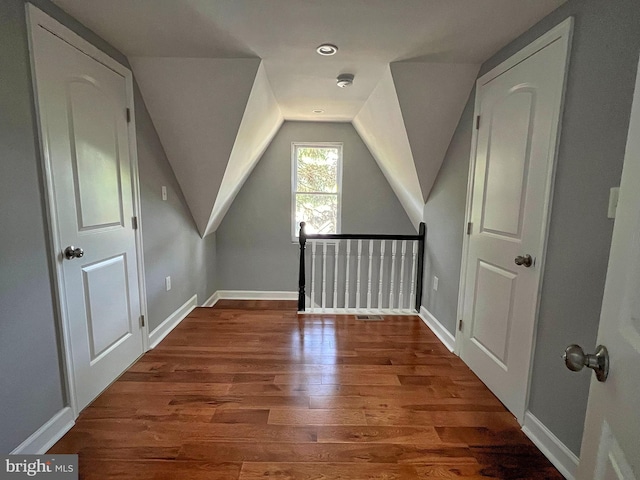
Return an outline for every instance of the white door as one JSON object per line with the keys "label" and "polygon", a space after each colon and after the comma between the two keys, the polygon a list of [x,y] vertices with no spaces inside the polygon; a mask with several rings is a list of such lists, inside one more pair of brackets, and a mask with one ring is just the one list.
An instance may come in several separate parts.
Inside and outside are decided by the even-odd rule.
{"label": "white door", "polygon": [[[127,87],[125,78],[37,24],[31,31],[40,119],[50,194],[58,267],[60,297],[71,373],[76,412],[85,407],[108,385],[143,353],[142,331],[140,325],[140,304],[135,233],[132,226],[133,208],[133,179],[126,112],[127,104]],[[78,258],[67,258],[63,252],[67,246],[83,249],[84,255]]]}
{"label": "white door", "polygon": [[593,375],[590,391],[578,473],[578,478],[585,480],[640,480],[640,187],[640,69],[636,85],[626,152],[604,294],[598,337],[598,343],[607,347],[610,358],[609,376],[604,383],[598,382]]}
{"label": "white door", "polygon": [[534,334],[549,201],[552,184],[559,116],[563,93],[570,27],[568,22],[565,31],[548,36],[545,43],[538,42],[523,58],[482,77],[477,84],[476,114],[480,116],[476,139],[476,153],[472,168],[471,203],[468,217],[471,223],[467,245],[466,270],[462,316],[462,333],[458,336],[461,357],[512,413],[522,421],[524,417],[530,364]]}

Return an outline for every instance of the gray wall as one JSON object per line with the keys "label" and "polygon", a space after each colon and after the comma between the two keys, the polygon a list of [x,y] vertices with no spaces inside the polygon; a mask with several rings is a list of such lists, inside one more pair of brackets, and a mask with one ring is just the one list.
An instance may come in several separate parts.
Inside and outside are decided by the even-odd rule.
{"label": "gray wall", "polygon": [[2,370],[0,377],[0,452],[4,453],[12,450],[65,405],[60,371],[55,317],[41,189],[40,165],[36,140],[24,7],[23,0],[3,0],[0,4],[0,116],[0,241],[3,246],[0,250],[0,363]]}
{"label": "gray wall", "polygon": [[[456,333],[458,290],[460,276],[466,196],[475,94],[472,92],[463,112],[434,185],[424,208],[424,219],[427,229],[425,252],[425,267],[422,304],[454,335]],[[433,290],[434,276],[438,277],[438,292]]]}
{"label": "gray wall", "polygon": [[[560,356],[566,345],[576,342],[591,351],[595,345],[613,224],[607,217],[608,189],[619,184],[623,159],[640,44],[640,3],[636,0],[570,0],[482,65],[480,76],[572,14],[576,17],[560,145],[538,327],[529,408],[549,429],[575,453],[579,454],[591,372],[571,373],[562,364]],[[457,300],[467,174],[470,147],[473,93],[455,134],[434,188],[425,206],[431,267],[426,275],[429,283],[432,275],[449,270],[458,273],[448,282],[441,282],[437,294],[428,288],[424,306],[434,305],[436,317],[453,333]],[[451,217],[459,224],[443,236],[435,231],[446,227]],[[578,253],[587,254],[587,262]]]}
{"label": "gray wall", "polygon": [[297,291],[298,257],[299,246],[291,241],[291,142],[343,142],[342,233],[391,233],[408,234],[416,233],[406,214],[370,153],[351,124],[344,123],[285,122],[240,191],[217,231],[217,252],[218,288],[224,290]]}
{"label": "gray wall", "polygon": [[[52,271],[44,209],[43,180],[37,138],[24,5],[24,0],[3,0],[0,4],[0,137],[0,237],[3,247],[0,252],[0,364],[4,368],[0,379],[0,404],[2,408],[0,419],[0,454],[11,451],[48,420],[66,404],[61,371],[61,354],[58,344],[58,319],[53,292]],[[139,94],[135,98],[137,112],[143,232],[150,319],[153,326],[158,324],[196,292],[202,302],[215,290],[215,236],[200,239]],[[127,64],[125,57],[47,0],[32,0],[33,3],[120,62]],[[160,185],[168,185],[169,201],[164,203],[159,199]],[[164,292],[164,278],[167,274],[172,276],[174,286],[170,292]]]}
{"label": "gray wall", "polygon": [[[141,210],[149,325],[150,331],[155,328],[193,295],[197,293],[199,303],[204,302],[214,291],[216,240],[216,233],[201,239],[148,112],[136,85],[136,121],[142,206]],[[171,276],[172,289],[167,293],[165,285],[165,276]],[[167,186],[167,201],[161,200],[161,186]]]}

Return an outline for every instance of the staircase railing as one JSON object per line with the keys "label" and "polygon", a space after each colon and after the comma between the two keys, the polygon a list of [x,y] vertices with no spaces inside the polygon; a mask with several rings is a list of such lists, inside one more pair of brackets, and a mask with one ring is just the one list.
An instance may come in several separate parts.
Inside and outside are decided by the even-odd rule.
{"label": "staircase railing", "polygon": [[[299,235],[300,252],[299,263],[299,285],[298,312],[367,313],[414,313],[419,311],[422,299],[426,224],[420,223],[418,235],[362,234],[306,234],[305,223],[301,221]],[[310,270],[311,289],[307,293],[307,270]],[[312,255],[305,255],[309,244]]]}

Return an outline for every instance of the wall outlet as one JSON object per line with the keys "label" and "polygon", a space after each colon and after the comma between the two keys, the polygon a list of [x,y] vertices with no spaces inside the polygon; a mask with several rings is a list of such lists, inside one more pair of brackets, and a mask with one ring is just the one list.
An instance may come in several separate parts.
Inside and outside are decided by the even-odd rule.
{"label": "wall outlet", "polygon": [[439,280],[437,276],[434,276],[433,279],[433,290],[436,291],[438,290]]}
{"label": "wall outlet", "polygon": [[613,219],[616,215],[616,210],[618,202],[619,196],[619,187],[614,187],[610,189],[610,193],[608,209],[608,218]]}
{"label": "wall outlet", "polygon": [[166,289],[166,291],[170,291],[172,287],[171,284],[171,277],[169,276],[168,275],[165,279]]}
{"label": "wall outlet", "polygon": [[166,186],[162,186],[161,188],[161,192],[162,200],[165,201],[167,200],[167,188]]}

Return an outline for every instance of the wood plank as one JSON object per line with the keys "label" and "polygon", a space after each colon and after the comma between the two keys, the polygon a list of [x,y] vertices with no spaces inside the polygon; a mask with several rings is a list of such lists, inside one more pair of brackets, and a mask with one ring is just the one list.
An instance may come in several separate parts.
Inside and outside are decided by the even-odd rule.
{"label": "wood plank", "polygon": [[323,443],[379,443],[402,444],[414,444],[443,445],[444,443],[440,438],[433,427],[425,426],[409,427],[387,426],[372,427],[370,426],[341,426],[337,427],[323,426],[317,429],[317,441]]}
{"label": "wood plank", "polygon": [[[321,463],[244,463],[240,475],[239,480],[263,480],[267,478],[276,478],[280,480],[309,480],[328,479],[351,480],[413,480],[419,477],[415,467],[410,465],[376,464],[355,464],[351,463],[341,464],[323,462]],[[322,472],[320,477],[318,472]]]}
{"label": "wood plank", "polygon": [[507,412],[457,411],[418,411],[407,409],[386,409],[384,410],[364,410],[367,424],[372,426],[379,425],[393,425],[400,426],[427,425],[441,427],[488,427],[497,429],[514,428],[519,428],[517,421],[511,413]]}
{"label": "wood plank", "polygon": [[423,410],[433,410],[432,406],[447,406],[476,407],[485,405],[490,406],[496,406],[496,400],[492,398],[454,398],[442,392],[426,392],[422,395],[407,395],[396,397],[348,396],[310,396],[309,403],[311,408],[327,409],[334,408],[341,408],[352,409],[356,408],[380,410],[386,408],[406,408],[418,411]]}
{"label": "wood plank", "polygon": [[211,421],[211,423],[226,423],[235,424],[239,423],[260,424],[265,424],[269,421],[270,410],[266,409],[223,409],[215,412]]}
{"label": "wood plank", "polygon": [[420,445],[410,445],[359,443],[257,443],[250,445],[237,442],[202,442],[185,444],[177,457],[182,460],[210,461],[215,463],[227,461],[232,462],[269,462],[302,463],[307,462],[370,463],[402,463],[435,464],[441,463],[451,465],[470,464],[477,465],[478,461],[469,448]]}
{"label": "wood plank", "polygon": [[80,459],[79,466],[83,480],[101,480],[107,478],[125,478],[129,480],[232,480],[239,478],[241,464],[226,463],[216,464],[209,462],[185,462],[161,460],[139,460],[135,461],[91,458],[91,459]]}
{"label": "wood plank", "polygon": [[278,408],[270,410],[268,423],[274,425],[322,425],[326,426],[337,425],[366,425],[367,421],[364,411],[359,409],[325,410],[319,409]]}

